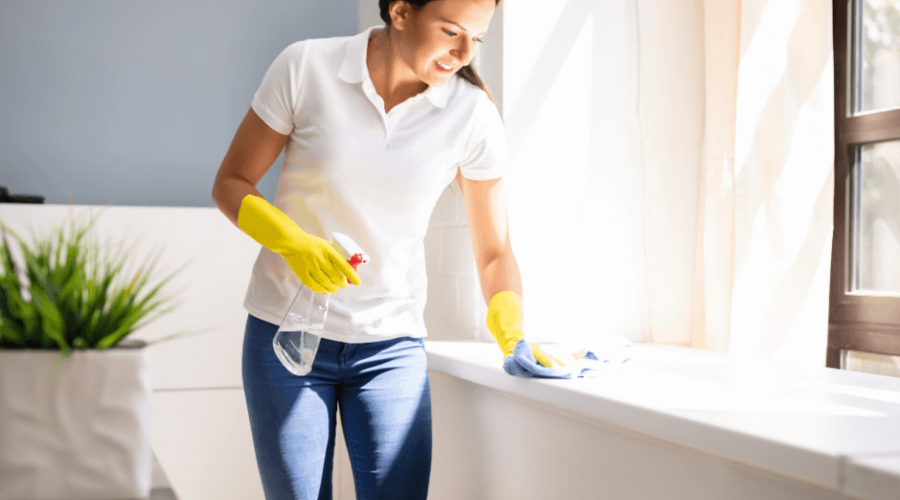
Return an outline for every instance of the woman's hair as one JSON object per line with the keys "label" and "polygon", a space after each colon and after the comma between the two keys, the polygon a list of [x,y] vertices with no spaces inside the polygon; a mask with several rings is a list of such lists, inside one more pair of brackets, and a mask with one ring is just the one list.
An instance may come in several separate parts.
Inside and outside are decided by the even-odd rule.
{"label": "woman's hair", "polygon": [[[470,64],[459,68],[458,75],[484,91],[495,105],[496,104],[490,92],[475,70]],[[392,23],[389,11],[389,7],[393,2],[401,0],[379,0],[380,16],[386,25],[386,29],[390,34]],[[421,11],[426,5],[435,0],[402,0],[408,4],[416,11]],[[495,0],[495,5],[499,4],[500,0]]]}

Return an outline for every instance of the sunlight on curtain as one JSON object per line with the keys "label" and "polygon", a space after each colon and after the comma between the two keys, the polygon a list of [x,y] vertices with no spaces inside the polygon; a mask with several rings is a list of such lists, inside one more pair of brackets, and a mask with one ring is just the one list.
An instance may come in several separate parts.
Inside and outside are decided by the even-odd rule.
{"label": "sunlight on curtain", "polygon": [[512,165],[508,178],[510,236],[523,278],[525,334],[532,341],[565,342],[586,345],[605,336],[623,336],[634,342],[687,344],[691,334],[691,298],[703,123],[703,0],[639,0],[543,2],[539,0],[520,0],[504,4],[503,109]]}
{"label": "sunlight on curtain", "polygon": [[706,89],[707,99],[702,176],[702,203],[695,270],[693,346],[743,356],[777,359],[800,365],[824,366],[827,330],[834,187],[833,66],[831,3],[811,0],[705,0]]}
{"label": "sunlight on curtain", "polygon": [[645,338],[647,309],[643,251],[640,171],[635,158],[633,116],[635,93],[631,69],[634,59],[632,7],[627,1],[605,5],[589,0],[544,3],[534,0],[504,5],[503,109],[512,165],[507,178],[510,235],[523,280],[525,334],[530,340],[584,344],[603,335],[623,335],[634,341]]}

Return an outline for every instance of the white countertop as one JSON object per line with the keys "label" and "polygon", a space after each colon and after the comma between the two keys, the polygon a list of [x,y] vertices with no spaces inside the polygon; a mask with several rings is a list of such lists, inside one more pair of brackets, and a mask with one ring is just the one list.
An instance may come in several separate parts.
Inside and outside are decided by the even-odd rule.
{"label": "white countertop", "polygon": [[508,376],[502,369],[501,353],[495,344],[480,342],[425,341],[430,368],[480,385],[562,409],[596,421],[602,425],[612,425],[655,437],[864,498],[900,498],[900,379],[827,368],[801,368],[763,360],[742,360],[720,353],[662,345],[634,344],[630,361],[595,378],[568,380],[530,379]]}

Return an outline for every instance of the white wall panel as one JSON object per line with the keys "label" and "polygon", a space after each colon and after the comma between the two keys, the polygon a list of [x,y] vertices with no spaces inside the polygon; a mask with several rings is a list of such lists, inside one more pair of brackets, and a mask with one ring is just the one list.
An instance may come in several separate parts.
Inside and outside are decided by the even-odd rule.
{"label": "white wall panel", "polygon": [[219,499],[262,500],[264,496],[256,462],[243,390],[237,389],[169,391],[154,391],[151,446],[179,500],[200,500]]}

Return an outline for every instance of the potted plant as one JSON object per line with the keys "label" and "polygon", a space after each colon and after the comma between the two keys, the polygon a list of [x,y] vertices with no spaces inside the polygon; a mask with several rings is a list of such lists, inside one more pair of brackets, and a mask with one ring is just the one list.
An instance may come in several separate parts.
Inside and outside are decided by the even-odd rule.
{"label": "potted plant", "polygon": [[[128,335],[174,307],[163,308],[170,300],[158,297],[161,289],[179,269],[148,290],[148,284],[160,255],[132,275],[123,270],[128,254],[120,251],[114,255],[90,242],[90,231],[96,220],[96,216],[83,226],[73,220],[48,237],[29,243],[0,221],[0,436],[0,499],[105,499],[146,498],[151,486],[150,411],[152,384],[149,345],[181,334],[175,334],[149,343],[127,339]],[[17,264],[16,252],[24,263]]]}

